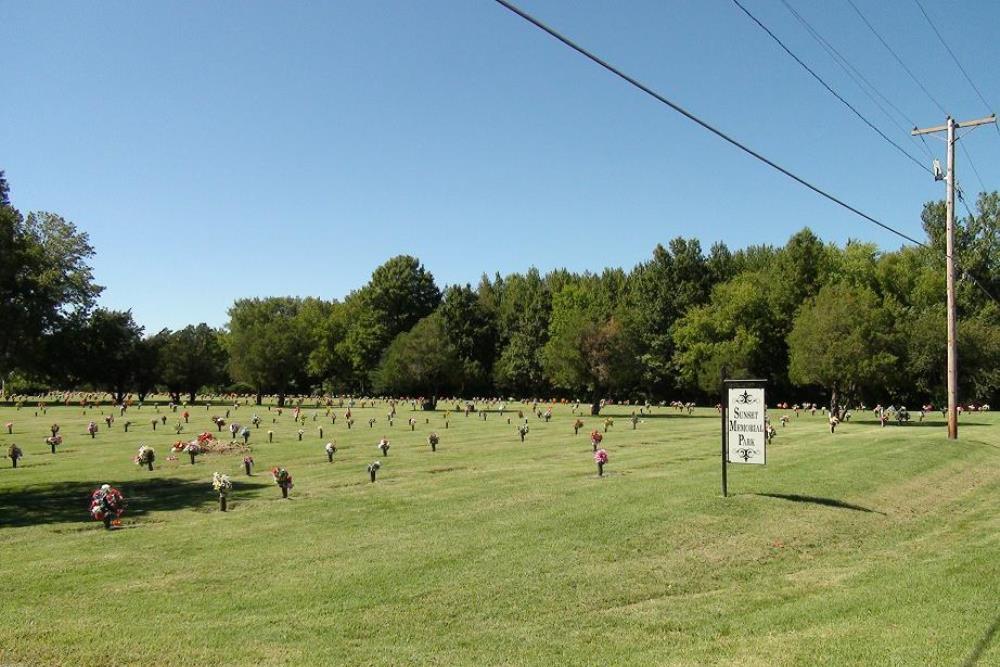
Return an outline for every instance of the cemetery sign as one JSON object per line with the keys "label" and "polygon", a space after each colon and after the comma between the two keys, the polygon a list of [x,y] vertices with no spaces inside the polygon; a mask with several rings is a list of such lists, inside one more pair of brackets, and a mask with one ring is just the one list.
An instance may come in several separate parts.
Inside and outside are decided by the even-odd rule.
{"label": "cemetery sign", "polygon": [[727,463],[766,465],[766,423],[765,380],[726,380],[724,384],[722,408],[722,423],[723,495],[727,496]]}

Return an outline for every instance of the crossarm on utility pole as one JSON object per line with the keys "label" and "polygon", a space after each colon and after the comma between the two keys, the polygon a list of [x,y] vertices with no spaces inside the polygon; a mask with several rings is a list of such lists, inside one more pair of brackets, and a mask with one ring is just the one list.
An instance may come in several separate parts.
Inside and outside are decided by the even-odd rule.
{"label": "crossarm on utility pole", "polygon": [[[990,116],[974,120],[955,123],[956,129],[996,123],[996,114],[991,114]],[[915,128],[911,131],[911,136],[916,136],[946,131],[949,125],[944,125],[921,129]]]}

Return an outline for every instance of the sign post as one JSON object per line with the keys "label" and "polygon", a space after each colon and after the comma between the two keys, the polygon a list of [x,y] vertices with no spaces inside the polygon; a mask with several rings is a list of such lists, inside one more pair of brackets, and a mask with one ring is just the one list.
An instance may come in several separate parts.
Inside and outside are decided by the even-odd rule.
{"label": "sign post", "polygon": [[767,426],[766,425],[765,380],[724,380],[721,415],[722,421],[722,490],[724,498],[728,496],[727,477],[728,463],[766,465]]}

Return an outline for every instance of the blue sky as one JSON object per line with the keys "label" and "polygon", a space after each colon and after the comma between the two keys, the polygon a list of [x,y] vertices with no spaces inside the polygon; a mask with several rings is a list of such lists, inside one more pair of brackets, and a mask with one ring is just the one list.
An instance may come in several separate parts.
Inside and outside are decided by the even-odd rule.
{"label": "blue sky", "polygon": [[[293,294],[340,298],[365,283],[374,268],[392,255],[418,255],[441,284],[476,282],[482,273],[631,266],[649,257],[654,245],[680,235],[741,247],[750,243],[781,243],[806,224],[827,240],[864,239],[895,249],[900,241],[778,175],[559,44],[490,0],[98,3],[0,0],[0,169],[6,170],[16,207],[58,212],[89,233],[98,252],[93,264],[108,307],[129,308],[149,331],[199,322],[224,325],[228,306],[239,297]],[[708,121],[890,225],[919,237],[921,204],[943,196],[943,187],[898,154],[831,97],[728,0],[642,2],[522,0],[520,6]],[[936,98],[958,119],[988,114],[910,0],[854,0]],[[944,118],[842,0],[788,1],[897,106],[920,126],[941,124]],[[993,67],[1000,2],[923,0],[928,12],[990,104],[1000,105],[1000,68]],[[865,97],[778,1],[744,0],[745,4],[880,128],[926,163],[927,157]],[[969,154],[990,190],[1000,181],[1000,134],[987,126],[964,140]],[[971,193],[981,189],[964,153],[959,153],[959,180]],[[927,140],[943,162],[943,141]]]}

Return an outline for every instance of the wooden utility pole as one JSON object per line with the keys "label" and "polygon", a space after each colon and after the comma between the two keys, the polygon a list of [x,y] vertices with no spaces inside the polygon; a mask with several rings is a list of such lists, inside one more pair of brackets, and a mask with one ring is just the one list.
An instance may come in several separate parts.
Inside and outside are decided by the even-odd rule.
{"label": "wooden utility pole", "polygon": [[996,123],[996,115],[987,117],[969,121],[957,122],[949,116],[945,125],[922,129],[914,128],[911,134],[915,136],[943,132],[947,132],[947,171],[945,176],[946,186],[946,278],[947,300],[947,381],[948,417],[948,439],[958,439],[958,381],[957,358],[957,333],[955,291],[954,242],[955,178],[955,157],[956,129]]}

